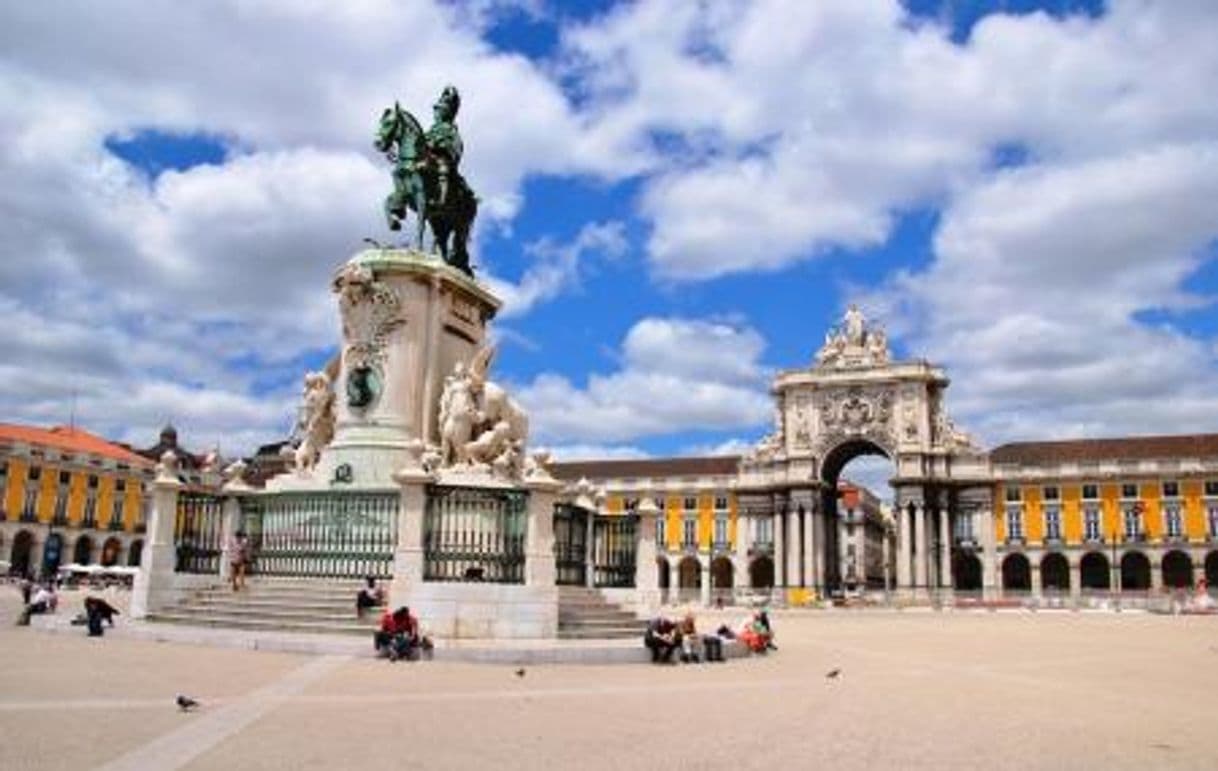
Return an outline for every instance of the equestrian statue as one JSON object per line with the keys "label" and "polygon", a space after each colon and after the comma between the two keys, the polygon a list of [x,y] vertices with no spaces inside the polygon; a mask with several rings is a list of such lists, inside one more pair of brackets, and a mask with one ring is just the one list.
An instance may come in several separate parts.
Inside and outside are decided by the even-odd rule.
{"label": "equestrian statue", "polygon": [[455,120],[460,107],[460,97],[456,88],[450,85],[445,88],[433,108],[434,120],[432,127],[426,131],[409,111],[403,110],[397,102],[382,113],[374,146],[393,163],[394,190],[386,199],[384,206],[389,229],[400,230],[408,208],[417,214],[416,248],[423,249],[424,222],[431,228],[434,247],[446,263],[472,276],[467,247],[467,242],[477,211],[477,198],[459,172],[463,144]]}

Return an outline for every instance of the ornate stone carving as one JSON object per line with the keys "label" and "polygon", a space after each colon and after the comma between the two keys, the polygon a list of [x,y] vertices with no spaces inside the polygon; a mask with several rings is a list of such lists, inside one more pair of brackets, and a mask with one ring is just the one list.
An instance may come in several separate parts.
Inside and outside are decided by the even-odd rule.
{"label": "ornate stone carving", "polygon": [[868,323],[865,317],[855,304],[851,304],[840,324],[826,333],[825,343],[816,355],[816,368],[841,369],[878,367],[887,364],[891,358],[885,333],[878,325]]}
{"label": "ornate stone carving", "polygon": [[297,428],[299,442],[294,455],[295,467],[298,474],[305,474],[315,466],[322,450],[333,438],[335,429],[334,394],[330,378],[323,372],[312,372],[305,375]]}
{"label": "ornate stone carving", "polygon": [[485,377],[495,351],[490,346],[478,351],[468,368],[458,361],[453,374],[447,377],[440,404],[440,462],[443,467],[468,467],[491,472],[493,476],[511,480],[519,479],[523,473],[528,427],[527,416],[502,387]]}
{"label": "ornate stone carving", "polygon": [[379,395],[382,381],[386,346],[392,333],[406,321],[401,314],[401,304],[397,293],[389,286],[377,280],[369,267],[356,263],[347,263],[334,280],[333,291],[337,294],[344,341],[343,360],[347,375],[346,387],[349,407],[365,409],[371,406]]}

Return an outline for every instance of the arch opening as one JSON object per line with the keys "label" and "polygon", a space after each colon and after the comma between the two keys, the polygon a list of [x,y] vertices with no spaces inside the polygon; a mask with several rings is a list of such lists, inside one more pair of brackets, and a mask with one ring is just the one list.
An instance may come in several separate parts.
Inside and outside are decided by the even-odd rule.
{"label": "arch opening", "polygon": [[889,480],[895,475],[895,466],[887,449],[869,439],[852,438],[838,444],[826,453],[820,464],[820,507],[826,527],[820,550],[821,577],[807,577],[806,586],[821,580],[828,594],[859,593],[867,589],[880,590],[895,583],[896,551],[894,524],[890,516],[892,491]]}
{"label": "arch opening", "polygon": [[1132,551],[1125,554],[1120,560],[1121,582],[1121,591],[1141,591],[1148,590],[1151,585],[1151,568],[1149,560],[1141,551]]}
{"label": "arch opening", "polygon": [[1111,573],[1109,561],[1105,555],[1099,552],[1093,551],[1083,555],[1080,564],[1080,587],[1085,590],[1110,590],[1110,579]]}

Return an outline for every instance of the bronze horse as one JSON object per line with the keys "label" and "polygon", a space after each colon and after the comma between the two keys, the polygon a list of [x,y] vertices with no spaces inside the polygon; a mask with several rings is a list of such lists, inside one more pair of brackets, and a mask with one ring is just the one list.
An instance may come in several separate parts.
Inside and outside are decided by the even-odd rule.
{"label": "bronze horse", "polygon": [[477,199],[462,176],[454,173],[445,202],[439,203],[440,187],[436,162],[426,140],[425,132],[413,115],[396,103],[382,113],[374,146],[394,163],[394,190],[385,200],[384,208],[390,230],[400,230],[408,208],[417,214],[416,248],[422,250],[424,222],[431,228],[434,248],[446,263],[472,276],[467,247],[468,238],[477,212]]}

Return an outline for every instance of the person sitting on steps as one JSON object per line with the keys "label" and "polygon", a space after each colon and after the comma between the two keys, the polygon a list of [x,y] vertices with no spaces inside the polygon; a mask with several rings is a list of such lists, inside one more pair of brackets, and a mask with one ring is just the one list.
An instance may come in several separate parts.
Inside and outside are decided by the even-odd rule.
{"label": "person sitting on steps", "polygon": [[365,581],[365,586],[360,589],[357,594],[356,603],[357,617],[363,617],[364,611],[369,608],[378,607],[384,603],[384,592],[376,583],[376,579],[372,576],[366,576]]}

